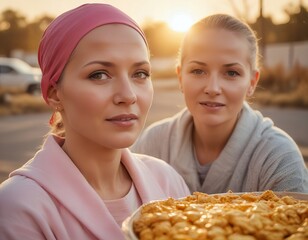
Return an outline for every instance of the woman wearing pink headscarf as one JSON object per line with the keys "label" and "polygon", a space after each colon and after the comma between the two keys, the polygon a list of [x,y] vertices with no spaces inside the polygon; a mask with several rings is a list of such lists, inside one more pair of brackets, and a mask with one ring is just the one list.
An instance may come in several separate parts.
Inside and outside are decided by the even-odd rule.
{"label": "woman wearing pink headscarf", "polygon": [[47,103],[55,111],[50,121],[53,127],[42,147],[32,159],[20,168],[12,172],[9,178],[0,185],[0,239],[59,239],[63,240],[80,239],[124,239],[121,229],[122,221],[141,205],[150,201],[170,197],[179,198],[188,195],[189,191],[182,178],[168,165],[162,161],[149,156],[133,154],[126,148],[133,144],[143,128],[148,111],[152,102],[153,90],[150,75],[149,52],[144,34],[135,22],[120,10],[106,4],[86,4],[62,14],[52,22],[45,32],[39,47],[39,62],[43,75],[41,84],[43,97]]}

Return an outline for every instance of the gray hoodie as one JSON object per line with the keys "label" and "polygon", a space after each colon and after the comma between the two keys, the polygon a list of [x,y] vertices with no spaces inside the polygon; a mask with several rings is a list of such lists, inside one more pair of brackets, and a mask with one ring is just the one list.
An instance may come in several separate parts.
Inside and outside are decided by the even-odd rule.
{"label": "gray hoodie", "polygon": [[244,105],[236,126],[225,147],[216,160],[210,165],[206,175],[204,181],[200,184],[198,172],[198,165],[194,155],[192,139],[193,120],[189,111],[184,109],[173,117],[154,123],[145,130],[136,143],[131,149],[135,152],[148,154],[163,159],[177,170],[184,178],[191,192],[198,191],[208,193],[221,193],[231,190],[234,192],[241,192],[262,191],[270,189],[274,191],[282,191],[303,192],[308,193],[308,172],[301,153],[297,145],[289,135],[280,129],[274,126],[272,121],[268,118],[263,117],[261,113],[252,109],[246,102]]}

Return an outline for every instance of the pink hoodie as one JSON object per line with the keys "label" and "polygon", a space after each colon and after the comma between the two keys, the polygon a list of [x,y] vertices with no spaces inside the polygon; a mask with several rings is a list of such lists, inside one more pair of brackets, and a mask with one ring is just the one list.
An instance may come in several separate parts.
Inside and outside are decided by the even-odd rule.
{"label": "pink hoodie", "polygon": [[[59,239],[64,240],[109,239],[116,240],[125,239],[120,226],[116,223],[102,200],[67,156],[59,145],[63,140],[49,135],[42,149],[36,154],[34,158],[18,169],[11,173],[10,178],[0,185],[0,240],[11,239]],[[153,200],[165,199],[169,197],[179,198],[189,195],[190,193],[183,179],[165,162],[149,156],[133,154],[127,149],[123,149],[122,162],[126,167],[133,181],[142,202],[147,203]]]}

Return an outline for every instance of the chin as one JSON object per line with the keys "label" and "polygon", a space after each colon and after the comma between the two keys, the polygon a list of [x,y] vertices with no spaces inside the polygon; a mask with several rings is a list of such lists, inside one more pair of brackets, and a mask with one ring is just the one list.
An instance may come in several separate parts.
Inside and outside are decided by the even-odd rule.
{"label": "chin", "polygon": [[219,125],[226,120],[220,116],[207,115],[205,116],[201,116],[203,117],[198,119],[203,122],[203,124],[212,126]]}
{"label": "chin", "polygon": [[119,148],[127,148],[131,147],[134,143],[135,142],[131,142],[126,144],[125,143],[120,146]]}
{"label": "chin", "polygon": [[126,137],[125,139],[122,138],[115,142],[116,148],[127,148],[131,146],[135,143],[136,139],[134,136],[134,138],[130,137]]}

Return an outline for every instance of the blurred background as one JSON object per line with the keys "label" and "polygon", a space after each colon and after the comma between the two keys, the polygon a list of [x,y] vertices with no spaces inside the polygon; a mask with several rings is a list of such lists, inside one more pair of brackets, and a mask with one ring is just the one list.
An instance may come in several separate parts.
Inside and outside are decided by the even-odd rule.
{"label": "blurred background", "polygon": [[[184,100],[178,88],[175,72],[177,53],[186,30],[196,21],[208,15],[216,13],[227,13],[245,20],[256,32],[259,39],[261,58],[261,77],[258,88],[251,102],[254,108],[259,110],[266,116],[272,118],[275,124],[290,134],[298,144],[307,163],[308,159],[308,0],[190,0],[165,1],[135,0],[111,0],[109,1],[92,1],[112,4],[125,12],[137,21],[142,27],[148,40],[152,56],[151,60],[153,69],[152,77],[155,93],[153,105],[148,118],[147,125],[155,121],[172,115],[184,107]],[[8,172],[22,164],[32,157],[44,139],[44,135],[48,132],[48,122],[51,112],[42,99],[39,86],[40,82],[40,72],[37,61],[37,50],[39,42],[44,30],[53,19],[63,12],[87,2],[80,0],[53,1],[41,0],[0,0],[0,182],[7,177]]]}

